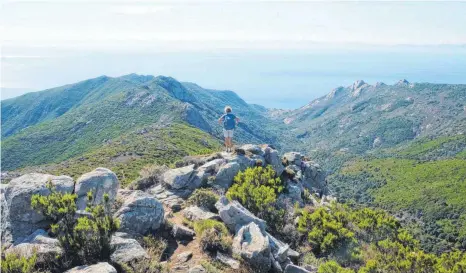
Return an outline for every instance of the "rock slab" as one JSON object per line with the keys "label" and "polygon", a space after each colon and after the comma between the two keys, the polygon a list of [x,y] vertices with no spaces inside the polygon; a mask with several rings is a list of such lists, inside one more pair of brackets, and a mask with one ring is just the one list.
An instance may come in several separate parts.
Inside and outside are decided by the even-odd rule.
{"label": "rock slab", "polygon": [[116,198],[120,185],[120,183],[115,173],[108,169],[104,168],[98,168],[93,171],[82,175],[77,181],[75,187],[75,192],[78,196],[77,203],[78,210],[83,210],[86,208],[88,200],[87,195],[89,191],[92,191],[93,197],[92,204],[95,205],[102,204],[104,201],[104,194],[108,194],[109,198],[109,202],[112,203]]}

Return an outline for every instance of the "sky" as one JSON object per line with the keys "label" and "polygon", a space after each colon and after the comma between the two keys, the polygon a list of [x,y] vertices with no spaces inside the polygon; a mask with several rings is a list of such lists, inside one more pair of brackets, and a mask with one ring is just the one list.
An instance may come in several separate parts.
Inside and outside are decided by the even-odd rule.
{"label": "sky", "polygon": [[329,92],[337,86],[346,86],[360,78],[371,84],[380,81],[390,84],[402,78],[415,82],[466,83],[466,2],[391,1],[185,1],[120,1],[16,0],[0,0],[0,41],[1,45],[0,84],[3,99],[104,75],[119,76],[131,73],[171,76],[181,81],[194,82],[206,88],[235,91],[248,102],[261,104],[268,107],[295,108]]}

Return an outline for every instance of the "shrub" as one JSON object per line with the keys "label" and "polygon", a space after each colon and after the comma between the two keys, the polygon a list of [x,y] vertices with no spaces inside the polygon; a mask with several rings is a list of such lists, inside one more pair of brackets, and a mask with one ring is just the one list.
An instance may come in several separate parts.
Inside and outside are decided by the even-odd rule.
{"label": "shrub", "polygon": [[194,227],[196,235],[200,237],[200,242],[201,246],[204,251],[209,251],[213,252],[219,250],[225,252],[229,252],[231,248],[232,243],[227,227],[222,223],[218,221],[208,219],[195,222]]}
{"label": "shrub", "polygon": [[319,266],[318,273],[353,273],[355,272],[351,269],[344,268],[340,266],[337,262],[331,260]]}
{"label": "shrub", "polygon": [[150,165],[148,165],[144,167],[143,167],[139,173],[140,177],[129,185],[129,189],[134,190],[145,190],[151,187],[160,183],[161,178],[160,178],[163,173],[168,169],[166,166],[161,166],[154,164]]}
{"label": "shrub", "polygon": [[306,210],[302,210],[298,223],[298,230],[306,235],[309,242],[313,248],[313,252],[316,254],[328,254],[339,247],[355,240],[353,232],[348,228],[349,218],[349,214],[342,209],[334,205],[329,213],[326,208],[322,207],[317,208],[314,212],[310,212]]}
{"label": "shrub", "polygon": [[238,200],[242,205],[260,218],[266,220],[269,225],[273,227],[275,224],[282,223],[285,212],[279,209],[276,205],[278,194],[282,192],[284,188],[283,182],[277,177],[275,172],[270,165],[266,167],[247,168],[244,172],[240,172],[235,176],[234,181],[235,182],[226,194],[227,198]]}
{"label": "shrub", "polygon": [[14,253],[7,253],[1,261],[1,272],[8,273],[30,273],[34,272],[34,270],[37,260],[37,256],[35,252],[30,258],[22,257],[20,254],[12,252]]}
{"label": "shrub", "polygon": [[46,218],[52,222],[51,227],[52,233],[56,235],[64,251],[65,259],[71,261],[71,265],[89,264],[108,259],[110,255],[110,242],[112,234],[119,228],[119,222],[111,216],[111,209],[108,195],[104,195],[104,205],[90,205],[92,198],[92,192],[88,192],[88,198],[89,204],[86,209],[86,213],[76,217],[77,206],[75,202],[77,198],[76,194],[62,193],[55,190],[49,182],[48,187],[52,193],[48,196],[44,196],[36,194],[31,197],[31,207],[43,214]]}
{"label": "shrub", "polygon": [[190,196],[187,203],[194,206],[203,207],[209,210],[215,210],[215,204],[218,200],[219,198],[218,197],[212,190],[204,188],[198,188],[200,189],[196,189],[194,193]]}

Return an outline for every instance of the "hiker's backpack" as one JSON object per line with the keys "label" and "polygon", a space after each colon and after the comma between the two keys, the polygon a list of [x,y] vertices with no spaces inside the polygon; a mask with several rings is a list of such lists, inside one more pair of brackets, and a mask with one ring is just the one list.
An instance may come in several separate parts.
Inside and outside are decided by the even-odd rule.
{"label": "hiker's backpack", "polygon": [[224,115],[223,123],[225,131],[226,130],[231,130],[235,129],[236,125],[236,116],[232,114],[228,114]]}

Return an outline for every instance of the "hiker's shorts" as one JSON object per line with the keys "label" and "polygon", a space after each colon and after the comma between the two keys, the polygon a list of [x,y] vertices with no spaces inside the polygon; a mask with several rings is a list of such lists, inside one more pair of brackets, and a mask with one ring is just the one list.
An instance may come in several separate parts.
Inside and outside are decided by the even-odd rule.
{"label": "hiker's shorts", "polygon": [[230,137],[228,138],[232,138],[233,136],[233,131],[235,130],[229,130],[223,129],[223,133],[225,138]]}

